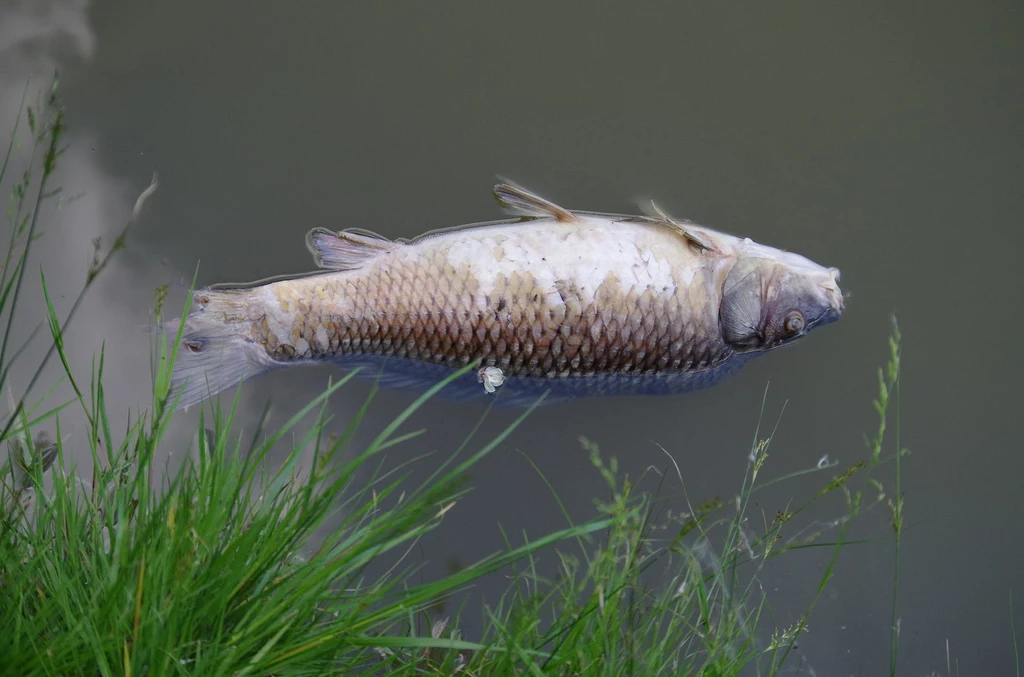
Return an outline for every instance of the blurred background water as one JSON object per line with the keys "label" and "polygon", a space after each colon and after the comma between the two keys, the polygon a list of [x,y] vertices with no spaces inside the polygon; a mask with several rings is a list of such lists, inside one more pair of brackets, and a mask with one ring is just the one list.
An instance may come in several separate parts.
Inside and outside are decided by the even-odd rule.
{"label": "blurred background water", "polygon": [[[1008,2],[907,4],[476,3],[164,3],[7,0],[0,4],[0,127],[10,129],[27,78],[40,87],[59,66],[71,130],[59,182],[79,198],[49,212],[38,258],[65,308],[84,277],[94,236],[112,237],[155,170],[162,182],[113,270],[93,289],[69,338],[74,366],[84,374],[103,341],[108,354],[107,398],[115,414],[147,405],[149,379],[147,324],[157,285],[198,283],[240,282],[313,268],[303,237],[311,226],[368,228],[392,237],[502,216],[489,191],[498,173],[571,208],[634,213],[638,196],[653,196],[671,213],[840,267],[851,297],[845,318],[790,349],[765,356],[713,390],[668,398],[587,400],[540,409],[473,472],[472,492],[415,552],[426,578],[503,548],[501,532],[536,537],[565,525],[557,503],[525,456],[537,464],[575,519],[591,517],[604,488],[577,439],[585,434],[634,478],[667,468],[663,445],[679,463],[690,498],[732,497],[739,488],[767,386],[766,424],[785,408],[767,467],[771,476],[813,466],[824,455],[845,464],[860,458],[875,427],[876,368],[886,360],[890,313],[897,314],[905,338],[900,439],[913,453],[903,465],[906,512],[900,597],[901,675],[945,674],[947,649],[963,674],[1002,675],[1013,671],[1008,595],[1022,584],[1020,396],[1019,337],[1024,160],[1024,5]],[[875,541],[845,550],[799,648],[802,675],[876,675],[887,671],[894,544],[884,508],[861,519],[857,534]],[[280,372],[252,381],[244,389],[242,422],[251,425],[268,396],[273,398],[272,423],[281,423],[341,373],[328,367]],[[804,609],[827,563],[827,553],[796,552],[765,570],[765,587],[780,623],[793,622]],[[390,453],[392,465],[428,449],[446,457],[484,413],[482,406],[435,401],[414,419],[428,430],[413,446]],[[828,481],[818,473],[760,495],[757,507],[768,516]],[[363,429],[374,432],[414,395],[380,392]],[[331,401],[339,428],[360,405],[370,386],[357,381]],[[169,448],[188,445],[198,412],[178,416]],[[481,435],[495,434],[516,414],[491,413]],[[839,497],[818,506],[823,524],[843,514]],[[33,291],[22,311],[35,322],[43,311]],[[482,598],[505,589],[506,579],[481,584]]]}

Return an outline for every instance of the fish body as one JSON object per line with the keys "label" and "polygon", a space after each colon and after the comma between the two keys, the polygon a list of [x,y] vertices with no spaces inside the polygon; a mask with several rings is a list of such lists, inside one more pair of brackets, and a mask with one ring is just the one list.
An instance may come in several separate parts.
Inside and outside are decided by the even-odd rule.
{"label": "fish body", "polygon": [[[837,269],[821,267],[806,258],[692,224],[675,221],[654,207],[654,215],[632,216],[567,210],[523,189],[501,183],[494,191],[500,203],[520,217],[435,231],[410,240],[390,240],[364,230],[311,230],[306,242],[323,272],[239,288],[199,290],[194,297],[195,311],[188,317],[174,380],[183,407],[261,373],[291,365],[330,362],[362,368],[388,385],[426,387],[475,360],[501,374],[499,391],[505,400],[529,400],[545,392],[557,399],[581,395],[673,393],[711,385],[756,354],[804,336],[811,328],[837,319],[844,310]],[[485,389],[475,377],[449,386],[449,396],[484,395]]]}

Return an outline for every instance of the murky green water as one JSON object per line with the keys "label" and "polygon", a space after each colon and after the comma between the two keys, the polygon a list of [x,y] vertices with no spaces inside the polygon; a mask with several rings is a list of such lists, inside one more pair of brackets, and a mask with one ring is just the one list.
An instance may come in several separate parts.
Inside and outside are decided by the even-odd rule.
{"label": "murky green water", "polygon": [[[594,439],[632,478],[669,464],[657,441],[679,461],[690,497],[732,496],[739,486],[766,385],[768,424],[786,407],[767,467],[773,476],[813,465],[825,454],[846,464],[864,454],[863,435],[874,433],[875,369],[885,360],[889,313],[897,312],[905,338],[901,437],[913,453],[904,465],[906,516],[900,603],[901,675],[946,674],[946,640],[962,674],[1010,675],[1009,591],[1022,595],[1020,380],[1019,336],[1024,162],[1024,8],[1014,3],[941,3],[924,7],[658,3],[476,4],[251,3],[229,7],[202,3],[52,2],[0,6],[0,121],[7,130],[27,75],[41,83],[60,64],[73,134],[62,180],[70,193],[86,192],[51,218],[54,234],[40,257],[55,287],[72,294],[84,275],[91,238],[119,227],[155,169],[162,182],[117,269],[92,294],[77,327],[74,357],[85,372],[102,339],[122,359],[107,381],[113,409],[134,407],[149,387],[146,324],[155,285],[189,282],[198,262],[200,284],[249,280],[312,268],[303,239],[309,227],[365,227],[394,237],[501,216],[489,192],[496,174],[510,177],[571,208],[633,212],[638,195],[654,196],[671,212],[838,266],[852,295],[845,318],[790,349],[763,358],[713,390],[663,399],[581,401],[542,410],[475,470],[472,493],[417,552],[429,577],[503,547],[498,520],[508,533],[538,536],[564,524],[556,502],[523,455],[539,466],[576,519],[588,518],[603,487],[576,438]],[[893,547],[884,509],[862,519],[855,533],[878,540],[846,550],[800,645],[804,675],[877,675],[887,670]],[[774,614],[786,624],[803,611],[828,558],[818,551],[780,557],[763,574]],[[277,373],[250,382],[245,391],[248,420],[272,394],[279,423],[340,372],[326,368]],[[409,452],[452,449],[476,421],[483,409],[435,401],[416,420],[429,431]],[[769,519],[792,496],[807,496],[828,478],[816,474],[763,495],[757,505]],[[384,392],[378,397],[367,430],[412,400],[411,394]],[[343,421],[369,391],[364,382],[347,389],[335,409]],[[843,512],[838,499],[822,503],[817,518],[827,523]],[[498,412],[484,427],[493,434],[513,416]],[[195,423],[193,411],[178,421],[181,440]]]}

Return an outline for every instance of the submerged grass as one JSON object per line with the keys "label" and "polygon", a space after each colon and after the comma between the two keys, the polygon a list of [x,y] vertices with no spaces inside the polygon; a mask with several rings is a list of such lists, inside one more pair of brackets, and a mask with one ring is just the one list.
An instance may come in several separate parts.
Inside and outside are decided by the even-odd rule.
{"label": "submerged grass", "polygon": [[[678,514],[664,508],[665,499],[641,492],[591,441],[580,443],[608,489],[591,520],[564,528],[505,550],[438,580],[415,583],[405,557],[418,540],[439,526],[465,493],[466,471],[502,443],[530,412],[464,458],[475,432],[419,486],[383,462],[382,452],[415,439],[401,427],[443,384],[421,396],[363,447],[353,442],[372,397],[338,434],[328,435],[330,398],[350,377],[332,385],[280,428],[243,436],[237,421],[237,396],[230,408],[200,416],[197,446],[178,471],[162,477],[156,466],[175,407],[169,386],[178,339],[162,337],[153,351],[151,405],[116,436],[109,425],[103,383],[105,359],[102,349],[84,390],[64,351],[64,332],[83,296],[126,240],[128,229],[154,185],[146,191],[108,253],[96,252],[80,294],[63,322],[57,317],[42,275],[51,345],[20,397],[12,400],[0,437],[10,450],[0,489],[0,624],[6,629],[0,659],[5,674],[201,675],[416,674],[702,675],[781,674],[830,578],[854,517],[877,505],[888,505],[897,543],[903,526],[898,464],[905,451],[883,454],[888,408],[899,381],[900,335],[894,325],[887,365],[879,373],[878,430],[861,462],[840,469],[826,457],[816,467],[776,479],[762,478],[772,438],[755,434],[741,486],[735,501],[707,501]],[[6,321],[0,355],[0,390],[10,392],[10,368],[23,350],[7,350],[41,206],[57,193],[47,188],[62,149],[64,114],[55,83],[36,105],[25,108],[35,156],[44,158],[37,177],[31,162],[12,192],[10,242],[0,277],[0,314]],[[804,615],[779,627],[758,578],[769,561],[794,549],[829,547],[829,561]],[[513,584],[485,608],[478,638],[465,639],[458,629],[467,616],[432,620],[430,608],[498,570],[512,573]],[[751,498],[771,485],[810,472],[832,473],[822,490],[778,512],[757,534],[750,528]],[[82,474],[65,447],[61,428],[71,406],[87,421],[90,466]],[[52,390],[33,403],[29,393],[55,354],[75,395],[51,407]],[[844,514],[833,522],[796,525],[820,498],[837,494],[846,497]],[[895,459],[896,495],[890,499],[872,471]],[[291,436],[294,443],[278,471],[267,472],[267,454]],[[899,626],[894,585],[891,673],[896,673]],[[541,551],[556,556],[557,571],[545,574],[537,561]],[[669,481],[684,479],[669,454]],[[2,182],[17,136],[13,133],[0,175]],[[372,563],[390,563],[384,574],[370,575]],[[328,520],[332,528],[322,541],[316,533]]]}

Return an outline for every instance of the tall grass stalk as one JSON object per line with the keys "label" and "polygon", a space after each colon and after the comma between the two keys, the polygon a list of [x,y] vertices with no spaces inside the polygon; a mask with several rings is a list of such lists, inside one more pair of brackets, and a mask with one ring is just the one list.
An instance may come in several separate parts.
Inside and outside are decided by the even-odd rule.
{"label": "tall grass stalk", "polygon": [[[152,404],[116,435],[109,424],[104,379],[107,355],[102,347],[85,380],[67,358],[63,336],[84,294],[120,249],[152,185],[142,196],[108,253],[95,252],[80,294],[65,319],[58,319],[44,275],[40,275],[51,345],[20,397],[13,398],[0,438],[11,451],[0,488],[0,620],[8,639],[0,665],[18,675],[262,675],[383,674],[736,675],[748,667],[763,675],[780,675],[836,565],[851,519],[886,500],[883,484],[871,473],[893,457],[897,461],[897,497],[890,503],[898,543],[902,520],[898,447],[892,457],[882,454],[888,403],[899,373],[899,332],[894,328],[888,365],[879,373],[879,428],[865,459],[839,471],[797,505],[785,505],[759,534],[749,527],[751,497],[770,486],[811,473],[830,473],[836,464],[829,461],[776,479],[763,477],[774,431],[762,438],[758,423],[736,500],[708,500],[675,512],[667,498],[646,493],[591,441],[581,437],[582,461],[604,480],[606,494],[590,520],[576,524],[558,500],[568,525],[536,539],[506,537],[505,549],[440,579],[415,583],[408,553],[466,498],[466,471],[504,443],[531,412],[527,410],[493,439],[475,443],[476,427],[452,455],[436,461],[428,481],[411,487],[407,470],[423,456],[393,466],[385,460],[388,450],[416,448],[418,431],[403,431],[413,414],[445,384],[425,392],[362,447],[353,443],[374,395],[346,422],[331,417],[331,399],[352,375],[335,382],[276,430],[265,430],[265,412],[253,433],[238,426],[239,398],[200,414],[195,445],[177,472],[164,474],[157,466],[176,404],[169,383],[181,336],[158,337],[151,360]],[[26,108],[34,151],[43,158],[38,178],[32,160],[11,197],[11,240],[0,277],[0,315],[7,319],[0,351],[0,385],[8,392],[10,367],[23,351],[7,349],[43,202],[57,194],[47,187],[63,149],[64,113],[55,82],[38,106]],[[808,609],[794,622],[779,628],[760,583],[766,563],[774,557],[811,547],[831,547],[829,561]],[[471,640],[461,635],[468,616],[436,617],[436,605],[499,571],[513,574],[511,586],[481,609],[482,627]],[[52,355],[58,356],[75,397],[46,409],[52,389],[34,404],[26,399]],[[67,407],[78,407],[87,421],[89,462],[82,473],[61,432]],[[842,492],[847,510],[833,521],[796,526],[823,497]],[[668,451],[659,487],[686,479]],[[268,454],[292,437],[291,447],[278,470],[268,473]],[[894,590],[891,672],[895,675],[898,632]],[[157,320],[162,313],[163,291],[156,300]],[[0,176],[7,172],[14,134]],[[820,540],[835,529],[835,541]]]}
{"label": "tall grass stalk", "polygon": [[[903,455],[900,440],[899,412],[900,404],[899,375],[900,353],[899,345],[900,333],[894,321],[893,336],[890,340],[890,372],[887,380],[883,380],[880,374],[880,383],[884,384],[882,401],[887,402],[891,393],[895,388],[897,417],[896,440],[896,449],[902,453],[896,453],[895,474],[895,500],[889,500],[895,544],[890,647],[890,676],[895,677],[897,672],[900,620],[897,613],[900,575],[900,556],[903,519],[903,496],[901,480],[901,459]],[[882,441],[882,432],[880,431],[875,448],[880,449]],[[882,421],[884,426],[884,406],[883,408]]]}

